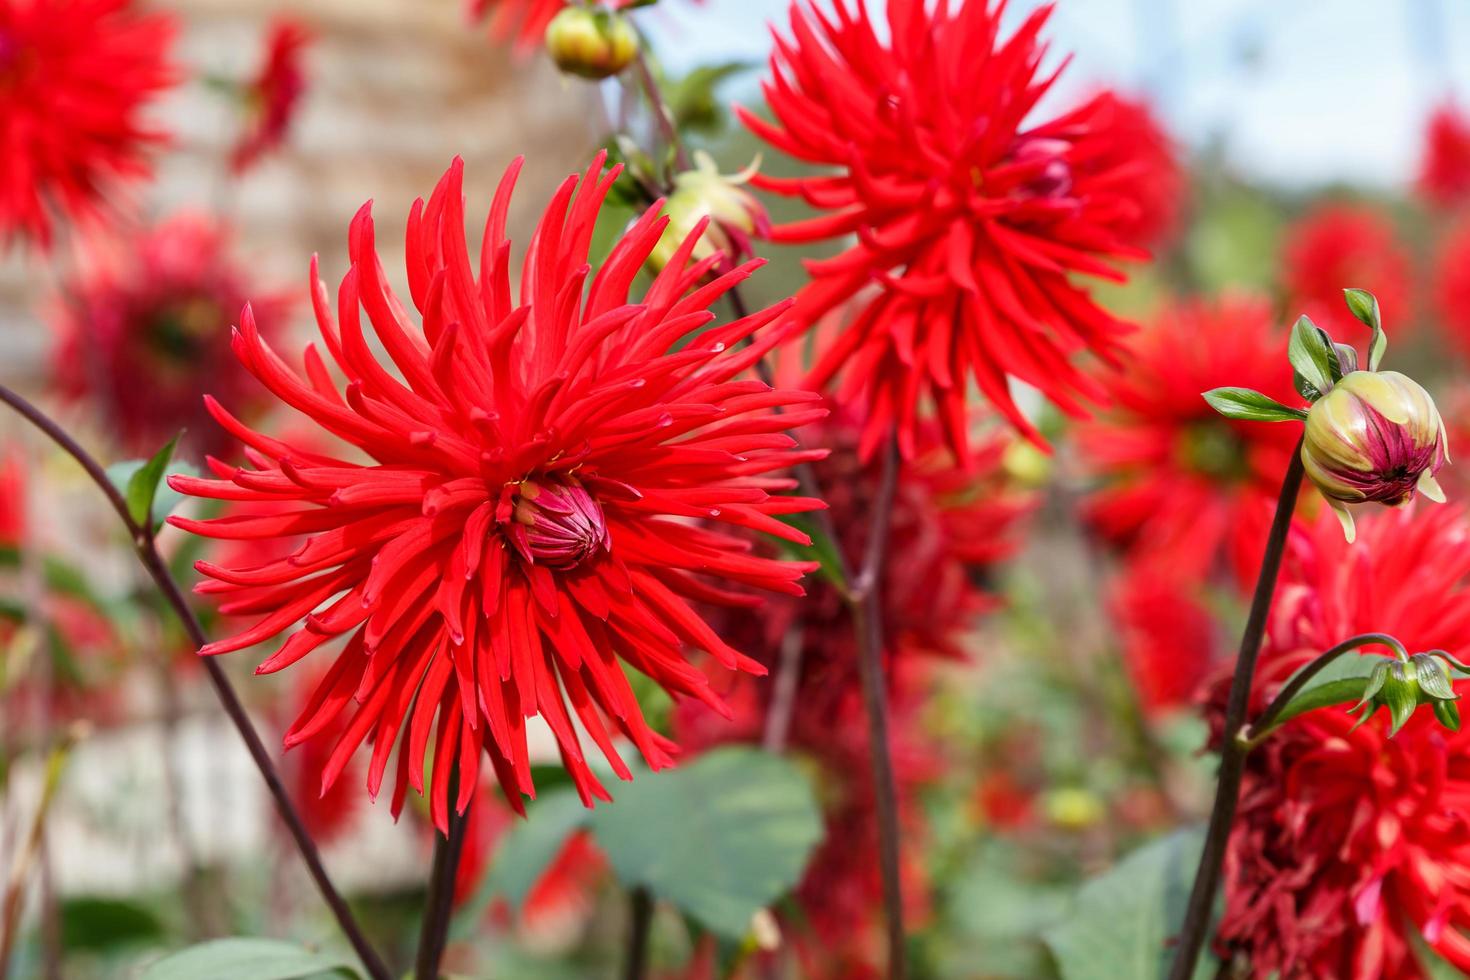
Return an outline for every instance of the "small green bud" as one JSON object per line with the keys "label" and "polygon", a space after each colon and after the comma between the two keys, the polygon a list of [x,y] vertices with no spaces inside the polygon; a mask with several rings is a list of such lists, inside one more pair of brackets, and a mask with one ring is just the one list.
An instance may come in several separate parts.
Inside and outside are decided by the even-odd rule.
{"label": "small green bud", "polygon": [[648,259],[648,265],[656,271],[664,267],[702,219],[709,218],[709,222],[691,257],[697,261],[720,251],[728,256],[749,251],[749,238],[768,232],[769,220],[761,202],[742,186],[755,174],[759,160],[740,173],[729,175],[720,174],[713,159],[704,151],[695,151],[695,168],[677,174],[674,178],[674,189],[665,201],[664,210],[670,221]]}
{"label": "small green bud", "polygon": [[617,74],[637,57],[639,46],[638,36],[629,20],[621,14],[611,10],[582,6],[569,6],[558,13],[547,26],[545,37],[546,48],[555,63],[562,71],[592,80],[601,80]]}
{"label": "small green bud", "polygon": [[1397,734],[1419,705],[1430,704],[1439,722],[1451,731],[1459,731],[1460,717],[1456,702],[1460,697],[1455,691],[1452,683],[1448,655],[1440,651],[1416,654],[1406,660],[1384,658],[1372,671],[1361,699],[1352,711],[1362,713],[1355,727],[1362,725],[1381,707],[1387,707],[1391,717],[1390,736]]}

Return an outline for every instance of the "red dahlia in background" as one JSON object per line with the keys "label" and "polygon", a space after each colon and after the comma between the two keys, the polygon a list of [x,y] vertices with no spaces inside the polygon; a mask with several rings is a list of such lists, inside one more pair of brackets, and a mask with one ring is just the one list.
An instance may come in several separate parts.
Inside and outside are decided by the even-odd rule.
{"label": "red dahlia in background", "polygon": [[265,40],[264,57],[255,75],[240,91],[246,117],[245,126],[231,152],[231,167],[237,174],[246,171],[267,153],[282,145],[307,87],[302,53],[312,40],[312,34],[306,26],[288,17],[278,17],[270,26]]}
{"label": "red dahlia in background", "polygon": [[1112,230],[1126,243],[1149,248],[1174,237],[1179,231],[1187,190],[1187,177],[1174,142],[1146,100],[1132,99],[1111,91],[1103,91],[1085,105],[1090,109],[1089,124],[1097,130],[1100,154],[1087,165],[1093,171],[1108,174],[1112,192],[1122,198],[1125,206],[1111,223]]}
{"label": "red dahlia in background", "polygon": [[[1251,754],[1226,861],[1225,907],[1218,938],[1222,950],[1244,954],[1256,972],[1263,975],[1330,977],[1418,977],[1427,975],[1413,948],[1414,933],[1463,971],[1470,967],[1470,732],[1448,733],[1424,708],[1391,740],[1385,711],[1354,731],[1355,717],[1331,707],[1293,719]],[[1470,526],[1454,508],[1404,508],[1361,517],[1356,544],[1348,544],[1330,514],[1297,531],[1287,558],[1261,659],[1253,710],[1259,711],[1293,671],[1325,649],[1354,634],[1377,630],[1397,636],[1412,652],[1442,648],[1461,658],[1470,655]]]}
{"label": "red dahlia in background", "polygon": [[1162,311],[1130,347],[1131,368],[1108,379],[1112,410],[1077,429],[1078,447],[1085,465],[1102,483],[1085,501],[1085,517],[1108,541],[1174,574],[1196,579],[1216,569],[1224,558],[1251,565],[1259,561],[1265,525],[1251,518],[1274,498],[1301,430],[1292,426],[1228,421],[1220,416],[1201,398],[1201,392],[1225,385],[1253,387],[1287,404],[1300,404],[1285,363],[1286,331],[1274,324],[1269,304],[1258,298],[1228,295],[1218,300],[1179,302]]}
{"label": "red dahlia in background", "polygon": [[1410,260],[1390,220],[1371,207],[1356,204],[1330,203],[1318,206],[1296,221],[1288,231],[1283,256],[1288,308],[1294,316],[1304,312],[1341,342],[1365,347],[1370,331],[1352,315],[1342,298],[1345,286],[1367,289],[1377,296],[1386,318],[1406,326],[1413,323]]}
{"label": "red dahlia in background", "polygon": [[1447,338],[1464,354],[1470,354],[1470,218],[1460,218],[1449,230],[1438,244],[1434,265],[1434,297],[1436,321]]}
{"label": "red dahlia in background", "polygon": [[811,383],[823,386],[841,374],[840,399],[866,402],[865,455],[896,429],[905,456],[916,453],[919,403],[932,399],[955,454],[964,456],[967,388],[971,381],[1020,431],[1039,439],[1009,392],[1011,377],[1032,384],[1069,413],[1081,414],[1083,400],[1101,398],[1102,390],[1073,360],[1086,351],[1115,364],[1126,326],[1095,304],[1075,274],[1122,278],[1108,260],[1145,254],[1124,240],[1122,226],[1138,217],[1138,206],[1125,195],[1128,164],[1120,163],[1106,105],[1096,100],[1052,119],[1032,119],[1032,109],[1056,76],[1039,73],[1044,47],[1037,39],[1050,10],[1037,10],[1007,40],[1000,39],[1001,6],[973,0],[927,9],[923,0],[895,0],[887,5],[887,25],[876,27],[863,4],[836,0],[831,14],[797,3],[790,9],[791,40],[777,36],[765,93],[774,124],[742,109],[744,123],[773,147],[822,170],[792,178],[756,177],[758,187],[801,198],[824,215],[773,228],[776,242],[806,243],[857,236],[834,258],[806,262],[811,281],[799,294],[795,317],[809,325],[875,283],[882,287],[863,299],[845,330],[817,361]]}
{"label": "red dahlia in background", "polygon": [[1418,177],[1418,188],[1429,200],[1439,205],[1453,205],[1470,197],[1470,121],[1451,100],[1434,109],[1427,124]]}
{"label": "red dahlia in background", "polygon": [[1148,715],[1191,705],[1218,660],[1217,626],[1212,615],[1201,599],[1199,584],[1180,577],[1176,568],[1161,561],[1136,560],[1130,563],[1113,587],[1108,609],[1118,630],[1125,667],[1142,708]]}
{"label": "red dahlia in background", "polygon": [[231,229],[200,213],[184,212],[125,237],[99,245],[87,270],[67,284],[54,313],[57,338],[52,367],[58,385],[67,396],[85,401],[131,456],[150,456],[183,428],[189,455],[231,455],[237,445],[232,435],[213,424],[202,402],[206,391],[227,399],[240,411],[257,409],[266,401],[235,359],[230,347],[231,324],[244,303],[253,295],[261,322],[272,329],[284,321],[289,305],[284,295],[261,292],[231,250]]}
{"label": "red dahlia in background", "polygon": [[[611,739],[625,735],[655,769],[669,764],[674,746],[647,726],[624,670],[624,663],[674,695],[721,707],[703,672],[685,660],[684,646],[702,647],[731,669],[761,672],[762,666],[719,639],[690,603],[746,603],[731,587],[801,595],[797,579],[814,565],[753,556],[745,531],[807,541],[780,518],[820,506],[815,500],[777,495],[793,482],[772,472],[824,453],[799,451],[782,431],[825,414],[808,393],[776,391],[744,374],[779,337],[756,332],[782,315],[783,305],[719,326],[709,307],[755,269],[753,262],[706,282],[720,255],[689,264],[698,229],[636,304],[628,291],[667,223],[652,208],[620,238],[598,271],[586,264],[599,209],[618,172],[603,172],[601,155],[584,176],[563,182],[531,238],[518,291],[512,288],[505,221],[519,160],[506,172],[491,208],[476,272],[465,244],[460,161],[409,215],[406,274],[420,326],[386,284],[369,205],[351,223],[350,269],[339,287],[336,315],[313,266],[312,297],[326,352],[351,381],[340,392],[316,345],[307,346],[299,375],[264,342],[247,307],[233,344],[239,359],[273,394],[373,459],[368,466],[306,451],[245,427],[212,398],[209,411],[253,451],[248,469],[213,463],[215,479],[173,478],[181,492],[263,505],[261,515],[173,523],[218,539],[311,536],[293,556],[247,569],[199,564],[224,613],[258,615],[258,625],[202,648],[205,656],[241,649],[289,634],[258,672],[286,668],[339,636],[347,640],[326,677],[286,737],[288,747],[317,736],[346,710],[352,716],[322,775],[328,789],[360,745],[371,740],[368,792],[375,797],[398,744],[393,810],[400,810],[409,785],[428,793],[435,824],[447,826],[451,772],[457,769],[460,810],[472,795],[483,754],[513,806],[533,790],[525,720],[542,716],[584,801],[609,796],[587,763],[572,715],[622,779],[631,777]],[[393,365],[378,363],[363,331],[362,309]],[[435,741],[433,772],[423,768],[430,737]]]}
{"label": "red dahlia in background", "polygon": [[49,246],[55,220],[93,217],[105,210],[114,188],[126,180],[149,176],[148,151],[165,142],[164,133],[147,125],[142,118],[144,106],[177,79],[166,58],[175,29],[173,20],[163,15],[143,13],[127,0],[9,0],[0,6],[0,245],[23,235]]}
{"label": "red dahlia in background", "polygon": [[566,0],[467,0],[467,14],[471,21],[478,22],[488,17],[489,30],[496,40],[512,43],[516,51],[523,54],[542,45],[547,27],[553,18],[567,6]]}

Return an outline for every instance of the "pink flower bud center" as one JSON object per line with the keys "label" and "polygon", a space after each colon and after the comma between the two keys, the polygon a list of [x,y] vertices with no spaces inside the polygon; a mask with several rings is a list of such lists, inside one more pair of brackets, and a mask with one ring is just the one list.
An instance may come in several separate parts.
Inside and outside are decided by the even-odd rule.
{"label": "pink flower bud center", "polygon": [[525,561],[557,570],[571,570],[609,548],[610,543],[605,516],[601,507],[579,482],[557,477],[539,479],[520,483],[515,496],[512,517],[507,529],[511,543]]}
{"label": "pink flower bud center", "polygon": [[1069,196],[1073,186],[1072,170],[1066,156],[1071,144],[1063,140],[1033,136],[1018,143],[1013,152],[1013,158],[1017,163],[1035,166],[1035,173],[1025,185],[1026,189],[1039,198],[1061,199]]}

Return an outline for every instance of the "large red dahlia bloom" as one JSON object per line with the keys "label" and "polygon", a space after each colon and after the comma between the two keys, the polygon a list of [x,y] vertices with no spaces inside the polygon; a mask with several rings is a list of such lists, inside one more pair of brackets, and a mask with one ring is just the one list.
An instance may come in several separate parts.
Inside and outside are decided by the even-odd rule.
{"label": "large red dahlia bloom", "polygon": [[1431,202],[1442,205],[1454,205],[1470,197],[1470,121],[1454,102],[1445,102],[1432,113],[1427,124],[1418,177],[1418,188]]}
{"label": "large red dahlia bloom", "polygon": [[280,17],[270,25],[265,41],[264,56],[256,74],[243,88],[241,94],[245,104],[246,124],[231,152],[231,169],[237,173],[246,171],[263,156],[283,143],[307,86],[302,54],[312,40],[312,32],[302,24],[288,17]]}
{"label": "large red dahlia bloom", "polygon": [[261,322],[272,330],[284,320],[290,305],[285,294],[260,292],[242,263],[233,255],[231,230],[202,214],[185,212],[99,248],[88,270],[67,285],[56,309],[55,379],[66,396],[86,402],[131,455],[148,456],[184,428],[190,455],[229,455],[236,445],[232,436],[212,423],[202,400],[207,391],[229,400],[239,412],[260,407],[265,402],[230,350],[230,325],[243,304],[253,295]]}
{"label": "large red dahlia bloom", "polygon": [[0,6],[0,245],[24,234],[44,246],[49,243],[55,218],[93,217],[104,209],[109,188],[120,180],[146,177],[151,170],[145,153],[165,141],[163,133],[147,125],[141,117],[145,104],[177,79],[166,58],[176,28],[168,16],[140,13],[129,0],[11,0]]}
{"label": "large red dahlia bloom", "polygon": [[1132,346],[1132,367],[1112,377],[1109,392],[1115,407],[1110,413],[1077,429],[1078,447],[1085,465],[1103,481],[1085,503],[1086,519],[1109,541],[1185,576],[1197,577],[1215,569],[1223,558],[1257,562],[1262,544],[1260,521],[1246,519],[1276,494],[1300,431],[1290,426],[1232,422],[1222,418],[1200,397],[1203,391],[1224,385],[1251,386],[1289,404],[1299,403],[1285,361],[1286,333],[1273,322],[1270,306],[1264,300],[1238,295],[1211,301],[1181,302],[1164,310]]}
{"label": "large red dahlia bloom", "polygon": [[1089,103],[1102,150],[1089,167],[1098,173],[1108,173],[1113,192],[1123,199],[1124,207],[1110,225],[1123,241],[1142,247],[1152,247],[1173,237],[1179,231],[1188,189],[1186,172],[1179,159],[1177,147],[1147,101],[1104,90]]}
{"label": "large red dahlia bloom", "polygon": [[896,426],[905,456],[915,452],[918,403],[932,398],[956,454],[963,456],[968,379],[1020,430],[1039,438],[1012,398],[1010,378],[1028,382],[1073,414],[1103,392],[1072,359],[1087,350],[1114,364],[1126,326],[1095,304],[1073,274],[1123,278],[1106,260],[1145,254],[1125,242],[1124,227],[1138,212],[1121,188],[1128,175],[1110,128],[1117,107],[1100,98],[1048,121],[1030,121],[1031,110],[1056,77],[1038,74],[1044,48],[1037,40],[1049,10],[1037,10],[1008,40],[1000,40],[1001,5],[972,0],[929,8],[922,0],[895,0],[887,5],[887,30],[875,26],[865,6],[836,0],[831,14],[797,3],[790,9],[791,40],[777,36],[765,93],[775,123],[741,109],[744,123],[771,145],[801,161],[832,170],[788,179],[760,176],[754,182],[770,191],[800,197],[826,215],[774,228],[773,240],[804,243],[857,236],[837,257],[806,264],[812,280],[799,294],[796,319],[809,325],[875,283],[882,287],[863,299],[850,324],[817,363],[811,382],[822,385],[842,373],[841,398],[867,400],[868,451]]}
{"label": "large red dahlia bloom", "polygon": [[1470,355],[1470,218],[1460,218],[1446,233],[1438,245],[1434,265],[1433,297],[1435,305],[1436,321],[1442,332],[1463,354]]}
{"label": "large red dahlia bloom", "polygon": [[1407,327],[1413,323],[1411,262],[1391,222],[1371,206],[1337,203],[1319,206],[1298,220],[1288,231],[1283,257],[1285,285],[1292,313],[1305,312],[1340,341],[1364,347],[1369,338],[1368,330],[1351,313],[1342,299],[1344,286],[1363,288],[1374,292],[1390,322]]}
{"label": "large red dahlia bloom", "polygon": [[[351,224],[351,268],[339,288],[336,316],[313,263],[312,299],[326,351],[350,381],[341,393],[316,346],[307,347],[300,377],[263,342],[247,307],[233,345],[242,363],[277,397],[372,458],[371,466],[304,451],[242,425],[212,398],[209,411],[252,450],[250,469],[213,463],[216,479],[173,478],[179,491],[261,505],[264,514],[174,524],[219,539],[312,535],[293,556],[249,569],[199,565],[225,613],[261,616],[257,625],[200,651],[213,656],[290,634],[258,672],[281,670],[339,636],[348,642],[286,738],[289,746],[316,736],[353,702],[356,708],[322,775],[329,788],[358,747],[371,739],[368,792],[377,795],[395,742],[399,746],[393,809],[400,809],[407,787],[429,788],[434,823],[445,827],[449,805],[466,806],[484,753],[512,804],[533,791],[526,735],[527,718],[543,718],[584,801],[609,797],[585,760],[578,723],[623,779],[631,775],[612,744],[615,733],[627,737],[655,769],[670,763],[673,746],[646,725],[624,670],[624,663],[674,694],[721,707],[704,674],[684,658],[684,645],[706,649],[729,668],[760,672],[762,666],[724,643],[689,605],[693,600],[748,606],[760,600],[731,586],[800,595],[797,579],[814,565],[755,557],[743,532],[756,529],[799,543],[808,540],[779,517],[821,506],[814,500],[773,494],[793,484],[772,472],[823,453],[798,451],[784,431],[825,414],[809,394],[773,390],[743,375],[779,338],[755,333],[783,313],[784,305],[717,326],[709,307],[754,270],[756,262],[711,279],[720,256],[689,264],[698,229],[636,304],[628,291],[667,222],[651,209],[620,238],[599,271],[586,264],[596,218],[617,171],[603,173],[600,155],[584,176],[568,178],[549,204],[529,245],[518,292],[512,289],[505,221],[519,162],[511,166],[494,197],[476,273],[465,244],[460,161],[408,218],[407,276],[421,328],[387,286],[368,205]],[[397,373],[377,361],[362,328],[363,309]],[[426,777],[423,760],[434,736],[434,770]],[[458,772],[458,799],[447,799],[452,772]]]}
{"label": "large red dahlia bloom", "polygon": [[[1411,945],[1412,932],[1461,969],[1470,971],[1470,732],[1448,733],[1424,708],[1391,740],[1385,711],[1357,730],[1345,710],[1330,707],[1293,719],[1251,755],[1226,862],[1225,909],[1218,935],[1222,950],[1245,953],[1256,972],[1291,977],[1420,977],[1426,974]],[[1346,544],[1331,515],[1298,532],[1288,558],[1261,661],[1255,709],[1259,710],[1294,670],[1331,645],[1356,633],[1385,630],[1416,651],[1443,648],[1463,658],[1470,652],[1470,525],[1455,509],[1377,511],[1360,525],[1356,544]]]}

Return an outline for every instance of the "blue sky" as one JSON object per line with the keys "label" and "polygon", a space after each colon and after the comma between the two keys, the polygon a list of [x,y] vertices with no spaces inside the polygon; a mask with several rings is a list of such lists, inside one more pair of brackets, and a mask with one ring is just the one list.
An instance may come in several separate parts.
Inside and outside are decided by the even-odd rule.
{"label": "blue sky", "polygon": [[[1388,187],[1409,180],[1414,171],[1425,114],[1445,92],[1470,106],[1470,3],[1465,0],[1058,0],[1050,31],[1054,52],[1073,52],[1075,57],[1056,93],[1060,99],[1102,83],[1151,92],[1177,137],[1195,146],[1219,141],[1237,169],[1294,188],[1342,180]],[[659,53],[674,71],[713,59],[762,59],[768,49],[764,24],[782,17],[788,0],[707,0],[701,5],[663,3],[643,20],[652,29]],[[1013,0],[1010,18],[1017,19],[1037,4],[1031,0]]]}

